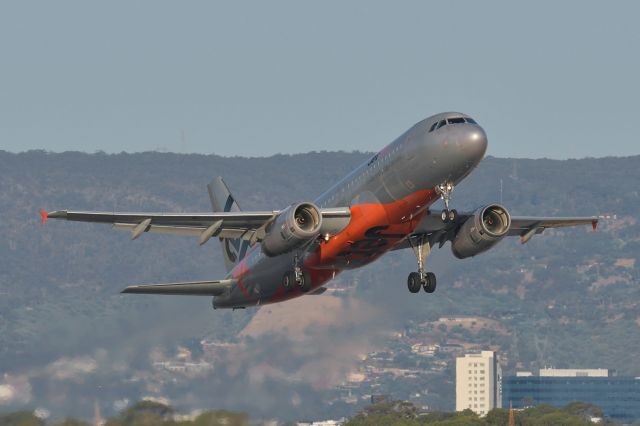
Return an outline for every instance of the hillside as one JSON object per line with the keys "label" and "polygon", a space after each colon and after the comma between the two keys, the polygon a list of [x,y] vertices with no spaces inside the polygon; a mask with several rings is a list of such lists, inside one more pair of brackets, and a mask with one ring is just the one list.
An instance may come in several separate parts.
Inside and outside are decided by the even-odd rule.
{"label": "hillside", "polygon": [[[352,414],[363,398],[352,404],[342,393],[392,393],[397,399],[420,392],[420,403],[450,410],[453,374],[450,357],[415,358],[410,346],[419,342],[470,347],[493,347],[500,351],[506,372],[543,366],[613,368],[621,374],[640,375],[636,357],[640,350],[640,292],[637,265],[640,249],[640,224],[636,221],[640,203],[640,156],[562,161],[488,158],[454,193],[453,204],[460,211],[501,199],[514,215],[616,215],[593,234],[589,228],[547,232],[523,246],[514,239],[475,259],[456,261],[447,246],[433,254],[428,264],[438,275],[438,291],[433,295],[407,293],[405,276],[416,268],[412,252],[394,252],[367,268],[344,274],[334,283],[342,302],[325,299],[328,311],[338,315],[357,305],[352,314],[305,325],[308,339],[289,338],[277,324],[255,324],[263,315],[294,323],[308,308],[292,307],[265,307],[250,324],[256,310],[212,312],[209,298],[170,298],[119,295],[119,291],[127,284],[221,277],[224,273],[219,245],[213,240],[201,248],[194,239],[149,234],[131,243],[129,235],[106,226],[49,221],[45,227],[39,223],[38,208],[149,211],[209,211],[206,183],[215,175],[223,175],[244,209],[273,209],[295,201],[311,200],[370,154],[360,153],[316,153],[247,158],[151,153],[117,155],[32,152],[17,154],[0,152],[0,233],[0,347],[0,409],[39,405],[85,416],[98,398],[119,411],[118,401],[148,395],[172,397],[180,407],[213,406],[295,416],[322,413],[316,401],[330,401],[333,412]],[[166,359],[176,359],[177,347],[189,348],[191,359],[209,361],[214,368],[184,381],[158,369]],[[460,316],[482,318],[472,326],[443,324],[439,319]],[[208,354],[199,341],[243,346]],[[398,373],[410,369],[431,372],[414,380]],[[322,379],[322,365],[331,365],[330,379]],[[354,347],[333,356],[332,346]],[[381,378],[366,387],[373,370]],[[385,358],[385,367],[370,360]]]}

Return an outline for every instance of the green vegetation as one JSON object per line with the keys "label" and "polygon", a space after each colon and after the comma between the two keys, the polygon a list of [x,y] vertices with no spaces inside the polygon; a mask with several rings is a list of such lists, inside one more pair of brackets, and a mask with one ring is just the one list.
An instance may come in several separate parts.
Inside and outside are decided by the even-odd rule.
{"label": "green vegetation", "polygon": [[[409,403],[403,402],[386,402],[368,407],[353,418],[346,422],[344,426],[421,426],[425,425],[440,426],[507,426],[509,418],[508,409],[495,409],[488,413],[486,417],[480,417],[470,410],[454,413],[438,412],[425,414],[421,413]],[[575,403],[559,409],[548,406],[540,406],[514,412],[516,426],[588,426],[593,424],[589,419],[595,413],[599,413],[599,408],[583,403]],[[601,425],[613,424],[605,420]]]}
{"label": "green vegetation", "polygon": [[21,411],[4,415],[0,414],[0,426],[44,426],[44,422],[33,414],[32,412]]}
{"label": "green vegetation", "polygon": [[222,410],[206,412],[199,414],[194,420],[174,420],[174,412],[172,408],[160,403],[148,401],[142,401],[127,409],[120,414],[117,418],[111,419],[106,422],[106,426],[225,426],[249,426],[248,416],[245,414]]}
{"label": "green vegetation", "polygon": [[[345,422],[343,426],[421,426],[425,425],[440,426],[507,426],[509,417],[508,409],[494,409],[484,417],[480,417],[470,410],[452,413],[448,412],[422,412],[410,402],[396,401],[386,401],[368,406],[351,419]],[[223,410],[208,411],[197,415],[192,419],[182,419],[171,407],[161,403],[149,401],[141,401],[126,409],[117,416],[106,421],[105,426],[248,426],[250,423],[248,414]],[[598,407],[580,402],[576,402],[560,408],[543,405],[514,412],[516,426],[583,426],[594,425],[589,420],[594,417],[602,418],[602,412]],[[0,426],[44,426],[45,422],[30,412],[22,411],[4,415],[0,414]],[[88,422],[72,419],[67,419],[60,422],[53,422],[52,426],[90,426]],[[603,418],[599,424],[604,426],[617,424]]]}
{"label": "green vegetation", "polygon": [[92,426],[90,423],[78,420],[72,419],[67,419],[61,422],[54,423],[54,426]]}
{"label": "green vegetation", "polygon": [[[148,401],[141,401],[121,413],[115,418],[106,420],[105,426],[249,426],[249,419],[246,414],[222,410],[210,411],[199,414],[192,420],[179,420],[171,407],[160,403]],[[44,426],[46,423],[29,412],[18,412],[4,415],[0,414],[0,426]],[[89,423],[73,419],[67,419],[61,422],[53,423],[53,426],[89,426]]]}

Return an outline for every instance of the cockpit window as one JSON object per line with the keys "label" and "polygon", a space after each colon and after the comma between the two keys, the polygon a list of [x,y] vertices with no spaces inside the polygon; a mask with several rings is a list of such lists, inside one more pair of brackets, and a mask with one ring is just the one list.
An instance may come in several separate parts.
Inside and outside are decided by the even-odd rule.
{"label": "cockpit window", "polygon": [[448,124],[461,124],[468,123],[477,125],[477,123],[474,119],[467,117],[451,117],[453,118],[444,119],[438,122],[432,124],[429,130],[431,132],[444,126]]}

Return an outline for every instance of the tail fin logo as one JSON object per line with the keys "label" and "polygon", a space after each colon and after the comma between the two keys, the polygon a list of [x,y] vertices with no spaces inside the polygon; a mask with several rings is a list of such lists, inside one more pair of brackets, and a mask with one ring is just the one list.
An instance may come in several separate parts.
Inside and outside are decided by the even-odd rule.
{"label": "tail fin logo", "polygon": [[[214,212],[240,212],[241,210],[238,204],[226,184],[221,177],[216,177],[209,183],[208,188],[212,208]],[[244,258],[247,253],[249,246],[249,241],[238,238],[220,238],[226,268],[230,272],[236,264]]]}
{"label": "tail fin logo", "polygon": [[[224,212],[230,212],[235,201],[233,197],[229,194],[226,200],[225,205],[223,209]],[[238,210],[239,210],[239,208],[235,209]]]}
{"label": "tail fin logo", "polygon": [[[244,258],[249,245],[249,241],[238,239],[225,239],[223,240],[225,252],[228,259],[231,263],[235,263],[240,260]],[[236,207],[234,210],[240,210],[230,192],[226,200],[223,210],[225,212],[230,212],[235,203]]]}
{"label": "tail fin logo", "polygon": [[238,260],[242,260],[245,256],[249,245],[249,241],[237,239],[223,239],[224,248],[227,259],[232,263],[236,263]]}

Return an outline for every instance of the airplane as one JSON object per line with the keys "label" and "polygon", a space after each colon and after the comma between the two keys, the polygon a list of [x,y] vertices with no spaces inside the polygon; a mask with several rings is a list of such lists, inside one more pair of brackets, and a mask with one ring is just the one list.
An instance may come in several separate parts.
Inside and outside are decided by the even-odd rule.
{"label": "airplane", "polygon": [[[314,200],[296,203],[278,211],[243,211],[220,176],[207,185],[213,213],[126,213],[59,210],[49,213],[40,210],[43,224],[47,218],[112,224],[113,228],[130,231],[133,240],[148,232],[198,237],[201,246],[216,236],[220,241],[228,275],[219,280],[128,286],[122,293],[213,296],[212,307],[237,309],[280,302],[307,294],[318,295],[326,290],[325,284],[342,271],[366,266],[391,250],[412,248],[417,260],[417,271],[408,274],[407,286],[410,293],[434,293],[437,283],[435,274],[425,270],[425,262],[433,247],[450,242],[453,255],[461,259],[473,257],[490,249],[507,236],[519,236],[523,244],[546,229],[591,224],[595,232],[598,222],[597,217],[513,217],[504,206],[495,203],[485,205],[471,212],[458,212],[451,207],[452,191],[484,158],[488,142],[485,131],[471,116],[447,111],[420,121]],[[444,203],[444,210],[434,212],[429,208],[441,198]]]}

